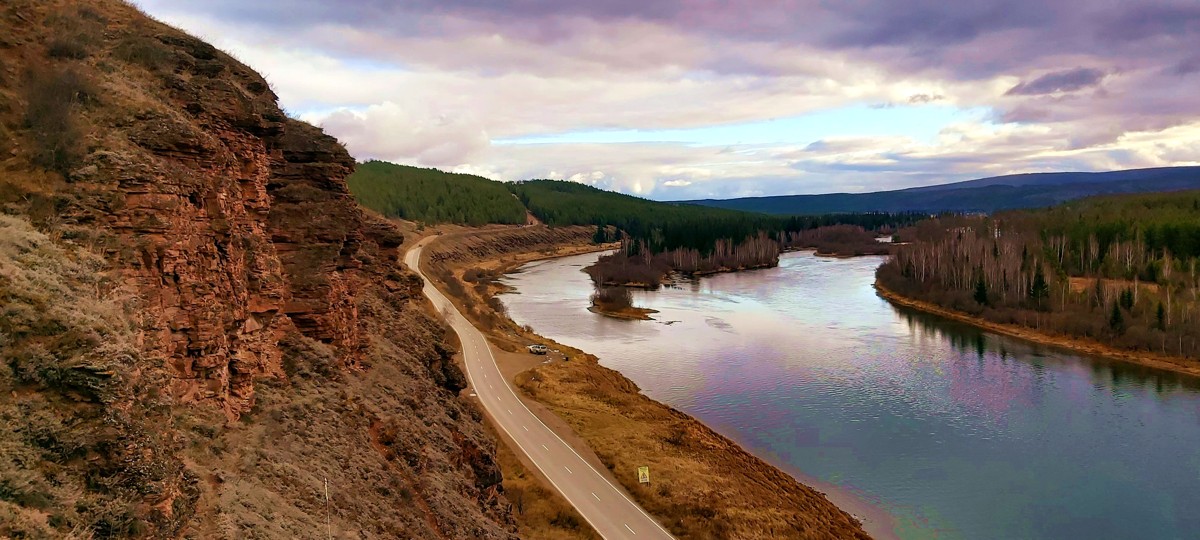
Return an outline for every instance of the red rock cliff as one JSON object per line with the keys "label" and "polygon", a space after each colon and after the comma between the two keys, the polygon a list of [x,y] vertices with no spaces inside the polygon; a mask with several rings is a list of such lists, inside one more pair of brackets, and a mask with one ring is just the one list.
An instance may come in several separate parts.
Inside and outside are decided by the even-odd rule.
{"label": "red rock cliff", "polygon": [[[314,536],[328,503],[334,529],[356,537],[509,538],[515,529],[500,487],[493,440],[483,430],[479,413],[456,396],[463,380],[450,358],[442,326],[425,314],[416,277],[398,265],[396,250],[404,238],[389,224],[367,218],[349,195],[344,180],[355,164],[342,145],[319,129],[284,115],[264,78],[206,43],[149,19],[127,4],[111,0],[15,0],[0,8],[0,208],[21,218],[4,226],[44,242],[61,244],[63,257],[103,256],[102,281],[69,273],[72,295],[122,306],[138,348],[114,360],[100,344],[118,334],[91,324],[93,304],[79,300],[80,317],[67,320],[51,311],[35,316],[49,296],[0,281],[0,297],[21,305],[29,321],[0,324],[5,369],[0,369],[0,395],[23,396],[16,403],[0,402],[0,419],[11,419],[12,432],[0,430],[0,444],[25,461],[10,470],[0,458],[0,486],[10,480],[42,491],[13,503],[0,495],[0,515],[22,515],[13,527],[0,522],[0,536],[53,536],[83,530],[105,537],[291,537]],[[38,275],[17,242],[0,260],[25,275]],[[318,497],[328,482],[332,501]]]}
{"label": "red rock cliff", "polygon": [[[69,175],[83,202],[71,218],[103,225],[116,233],[112,252],[127,264],[129,278],[146,297],[145,317],[156,347],[172,367],[172,392],[183,401],[210,401],[224,408],[233,419],[253,405],[255,379],[282,375],[279,339],[293,328],[324,343],[336,345],[347,365],[355,365],[363,345],[353,298],[356,282],[364,278],[365,242],[363,216],[346,189],[344,179],[353,169],[354,161],[337,141],[309,125],[284,117],[264,79],[204,43],[182,35],[157,36],[181,67],[164,78],[164,101],[128,111],[105,136],[113,150],[94,153]],[[394,248],[402,238],[385,236],[383,248]]]}

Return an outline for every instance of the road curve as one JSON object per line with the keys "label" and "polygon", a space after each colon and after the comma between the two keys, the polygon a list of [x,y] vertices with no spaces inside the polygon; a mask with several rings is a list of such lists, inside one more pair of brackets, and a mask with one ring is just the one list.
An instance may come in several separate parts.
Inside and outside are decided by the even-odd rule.
{"label": "road curve", "polygon": [[443,315],[461,340],[465,364],[471,390],[475,393],[495,425],[504,431],[522,453],[535,465],[554,487],[592,526],[604,539],[669,539],[673,538],[659,523],[581,457],[528,409],[517,396],[499,369],[487,340],[429,280],[421,271],[418,264],[423,247],[437,237],[429,237],[420,241],[404,255],[404,263],[421,277],[424,283],[423,292]]}

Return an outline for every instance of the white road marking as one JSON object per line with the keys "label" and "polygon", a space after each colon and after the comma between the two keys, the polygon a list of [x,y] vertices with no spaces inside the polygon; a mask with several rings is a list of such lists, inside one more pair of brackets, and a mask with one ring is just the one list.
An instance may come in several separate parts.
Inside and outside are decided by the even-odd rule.
{"label": "white road marking", "polygon": [[512,413],[511,409],[506,409],[509,414],[512,415]]}
{"label": "white road marking", "polygon": [[627,529],[632,533],[635,535],[637,534],[628,524],[624,524]]}
{"label": "white road marking", "polygon": [[599,501],[600,501],[600,498],[593,492],[591,492],[591,493],[596,500]]}
{"label": "white road marking", "polygon": [[568,473],[573,474],[573,473],[569,468],[564,465],[564,469],[566,469]]}
{"label": "white road marking", "polygon": [[529,430],[526,426],[522,425],[522,427],[527,433]]}
{"label": "white road marking", "polygon": [[548,451],[548,449],[543,443],[541,446],[543,449]]}

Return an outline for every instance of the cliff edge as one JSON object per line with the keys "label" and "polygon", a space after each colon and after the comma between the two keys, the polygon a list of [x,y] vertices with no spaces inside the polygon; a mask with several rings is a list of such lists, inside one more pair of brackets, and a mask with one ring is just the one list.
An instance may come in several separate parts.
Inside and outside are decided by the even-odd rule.
{"label": "cliff edge", "polygon": [[482,427],[479,413],[457,396],[465,381],[453,363],[444,328],[423,310],[419,280],[396,263],[402,235],[389,224],[362,214],[345,187],[355,162],[335,139],[283,113],[264,78],[217,49],[116,1],[14,0],[0,7],[0,369],[0,537],[292,537],[511,538],[515,529],[500,483],[494,443]]}

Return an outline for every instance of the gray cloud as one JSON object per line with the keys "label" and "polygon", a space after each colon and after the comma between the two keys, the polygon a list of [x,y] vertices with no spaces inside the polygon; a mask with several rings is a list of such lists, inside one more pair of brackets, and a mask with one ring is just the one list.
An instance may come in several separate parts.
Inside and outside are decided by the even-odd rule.
{"label": "gray cloud", "polygon": [[826,42],[844,47],[906,46],[927,52],[931,49],[969,43],[984,34],[1016,28],[1033,27],[1053,16],[1054,3],[1029,0],[979,0],[956,2],[947,2],[940,0],[920,0],[904,2],[875,1],[846,3],[839,6],[847,21],[843,29],[828,37]]}
{"label": "gray cloud", "polygon": [[908,103],[913,104],[921,104],[935,102],[944,100],[945,96],[938,94],[933,95],[927,94],[914,94],[907,99]]}
{"label": "gray cloud", "polygon": [[1007,91],[1005,95],[1039,95],[1063,92],[1072,92],[1097,85],[1105,76],[1104,72],[1098,69],[1081,67],[1048,73],[1029,81],[1021,82]]}
{"label": "gray cloud", "polygon": [[1200,72],[1200,55],[1189,57],[1172,66],[1169,72],[1176,75],[1189,75]]}
{"label": "gray cloud", "polygon": [[1104,17],[1105,21],[1099,28],[1098,37],[1104,39],[1126,41],[1188,38],[1194,44],[1196,39],[1200,34],[1200,5],[1193,2],[1137,2],[1119,7],[1110,14]]}

